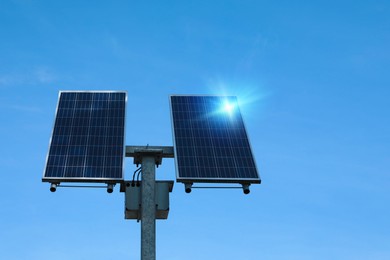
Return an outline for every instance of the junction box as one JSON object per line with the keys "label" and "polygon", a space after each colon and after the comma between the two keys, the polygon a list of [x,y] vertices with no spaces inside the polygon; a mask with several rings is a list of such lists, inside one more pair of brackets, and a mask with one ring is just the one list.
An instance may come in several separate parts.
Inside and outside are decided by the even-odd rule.
{"label": "junction box", "polygon": [[[137,221],[141,220],[141,216],[142,200],[141,196],[142,192],[142,181],[136,182],[138,181],[125,181],[121,186],[121,192],[125,192],[125,219],[137,219]],[[156,219],[167,219],[169,211],[169,194],[173,189],[174,181],[155,181],[155,196],[156,212]]]}

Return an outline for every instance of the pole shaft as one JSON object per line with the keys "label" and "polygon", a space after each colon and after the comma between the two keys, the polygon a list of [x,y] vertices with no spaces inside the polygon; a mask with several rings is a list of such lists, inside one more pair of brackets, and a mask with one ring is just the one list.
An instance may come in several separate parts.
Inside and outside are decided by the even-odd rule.
{"label": "pole shaft", "polygon": [[141,260],[156,260],[156,221],[155,216],[156,216],[155,193],[155,156],[143,156],[142,159],[142,181],[141,218]]}

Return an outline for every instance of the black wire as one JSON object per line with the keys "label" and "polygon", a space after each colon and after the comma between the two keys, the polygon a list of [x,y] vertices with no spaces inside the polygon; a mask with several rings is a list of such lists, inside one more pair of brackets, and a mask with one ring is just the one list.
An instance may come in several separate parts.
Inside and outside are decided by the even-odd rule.
{"label": "black wire", "polygon": [[134,171],[133,175],[132,182],[131,186],[134,187],[135,185],[135,177],[136,173],[141,171],[142,167],[143,166],[140,167]]}
{"label": "black wire", "polygon": [[136,184],[138,188],[140,185],[139,177],[142,172],[142,169],[138,172],[137,177],[137,184]]}

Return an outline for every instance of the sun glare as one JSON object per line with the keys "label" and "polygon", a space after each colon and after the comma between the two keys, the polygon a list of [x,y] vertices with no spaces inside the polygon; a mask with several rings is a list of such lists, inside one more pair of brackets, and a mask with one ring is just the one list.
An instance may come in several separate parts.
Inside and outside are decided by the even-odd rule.
{"label": "sun glare", "polygon": [[224,105],[224,111],[230,114],[234,111],[235,105],[226,101]]}

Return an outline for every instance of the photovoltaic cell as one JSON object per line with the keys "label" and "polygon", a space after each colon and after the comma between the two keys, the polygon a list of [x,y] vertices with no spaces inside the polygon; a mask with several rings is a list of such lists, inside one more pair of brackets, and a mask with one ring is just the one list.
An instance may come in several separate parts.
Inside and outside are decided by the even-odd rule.
{"label": "photovoltaic cell", "polygon": [[59,181],[96,182],[119,181],[123,179],[124,140],[125,120],[126,92],[117,92],[100,91],[96,92],[60,92],[55,121],[44,173],[43,181],[54,182]]}
{"label": "photovoltaic cell", "polygon": [[170,99],[172,122],[174,139],[175,159],[177,177],[177,181],[184,182],[211,182],[260,183],[260,178],[255,163],[241,114],[238,105],[237,98],[233,96],[188,96],[172,95]]}

